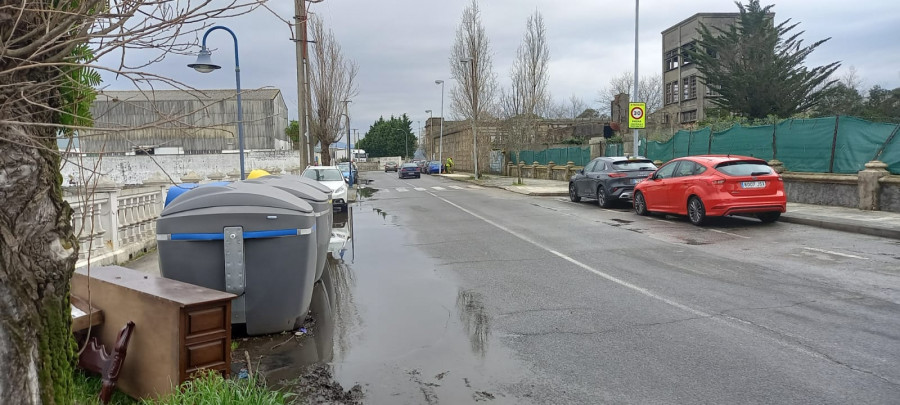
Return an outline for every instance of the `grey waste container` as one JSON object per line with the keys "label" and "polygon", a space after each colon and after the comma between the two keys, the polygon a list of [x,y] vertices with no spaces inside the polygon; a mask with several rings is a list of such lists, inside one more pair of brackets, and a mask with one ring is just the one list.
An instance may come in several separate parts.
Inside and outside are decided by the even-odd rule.
{"label": "grey waste container", "polygon": [[272,333],[292,329],[298,320],[302,322],[309,308],[314,283],[317,246],[315,231],[316,219],[312,205],[295,196],[272,186],[240,182],[225,186],[201,187],[184,193],[166,207],[157,221],[157,239],[161,273],[164,277],[239,295],[232,303],[232,324],[246,324],[247,333],[253,335]]}
{"label": "grey waste container", "polygon": [[304,177],[287,175],[283,176],[274,176],[270,175],[244,181],[248,183],[263,184],[278,188],[294,195],[308,202],[312,207],[315,213],[316,218],[317,252],[315,281],[319,280],[324,270],[333,221],[333,209],[330,197],[330,188],[323,186],[328,192],[322,192],[320,188],[316,187],[304,181],[300,181]]}

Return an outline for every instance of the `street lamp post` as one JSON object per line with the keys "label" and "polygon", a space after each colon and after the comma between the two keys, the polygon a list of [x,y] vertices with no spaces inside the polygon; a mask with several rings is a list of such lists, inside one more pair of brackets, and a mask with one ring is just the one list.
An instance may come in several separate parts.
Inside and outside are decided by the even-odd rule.
{"label": "street lamp post", "polygon": [[473,58],[469,57],[460,59],[460,61],[466,64],[470,69],[470,77],[472,84],[471,104],[472,108],[472,122],[473,144],[473,151],[474,173],[475,179],[479,179],[477,152],[477,149],[476,116],[478,112],[475,78],[475,68]]}
{"label": "street lamp post", "polygon": [[[432,124],[433,115],[432,110],[425,110],[425,112],[429,114],[429,119],[426,126],[426,129],[429,129],[433,123]],[[432,149],[431,160],[434,160],[433,146],[433,142],[432,144]],[[427,132],[429,136],[431,135],[430,130],[427,131]],[[425,142],[427,145],[427,138],[425,138]]]}
{"label": "street lamp post", "polygon": [[211,62],[211,55],[206,46],[207,37],[212,31],[220,29],[228,32],[232,37],[234,41],[235,64],[236,87],[238,138],[240,159],[240,172],[241,180],[245,179],[244,150],[244,144],[243,121],[240,76],[238,45],[238,41],[234,32],[228,28],[223,26],[215,26],[208,29],[203,36],[201,48],[195,63],[187,65],[201,73],[209,73],[222,67]]}
{"label": "street lamp post", "polygon": [[[634,99],[630,102],[637,102],[638,98],[638,89],[639,85],[638,80],[638,22],[639,0],[635,0],[635,55],[634,80]],[[639,156],[639,138],[638,129],[633,129],[633,156]]]}
{"label": "street lamp post", "polygon": [[[343,100],[340,102],[344,103],[345,110],[344,114],[346,118],[346,126],[347,134],[346,138],[347,146],[346,148],[348,161],[350,161],[350,120],[348,112],[348,104],[353,101],[349,100]],[[352,173],[352,164],[350,167]]]}
{"label": "street lamp post", "polygon": [[435,80],[435,84],[441,84],[441,115],[440,120],[441,118],[440,130],[439,153],[439,160],[443,166],[442,149],[443,125],[443,113],[444,91],[444,80]]}

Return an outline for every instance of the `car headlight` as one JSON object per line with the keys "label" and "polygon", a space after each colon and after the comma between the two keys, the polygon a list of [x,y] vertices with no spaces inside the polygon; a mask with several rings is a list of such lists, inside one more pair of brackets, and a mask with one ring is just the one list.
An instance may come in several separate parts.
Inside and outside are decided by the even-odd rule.
{"label": "car headlight", "polygon": [[339,194],[344,194],[347,192],[347,188],[344,186],[340,186],[335,192],[335,194],[341,195]]}

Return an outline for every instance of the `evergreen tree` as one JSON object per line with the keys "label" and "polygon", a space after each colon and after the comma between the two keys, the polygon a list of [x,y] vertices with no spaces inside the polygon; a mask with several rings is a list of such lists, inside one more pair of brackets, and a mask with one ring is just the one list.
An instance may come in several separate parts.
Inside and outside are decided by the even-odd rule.
{"label": "evergreen tree", "polygon": [[820,102],[825,93],[836,81],[828,78],[841,64],[836,62],[810,69],[802,64],[812,51],[830,38],[818,41],[808,46],[803,46],[803,41],[798,39],[802,32],[792,33],[799,23],[791,23],[789,19],[777,25],[773,23],[772,5],[761,7],[758,0],[750,0],[746,6],[736,2],[740,12],[737,22],[726,29],[710,28],[702,23],[698,31],[701,36],[695,48],[686,50],[684,56],[696,64],[703,76],[702,81],[720,95],[710,99],[714,104],[731,113],[749,118],[764,118],[770,115],[786,117],[809,110]]}
{"label": "evergreen tree", "polygon": [[405,113],[400,117],[391,116],[390,120],[386,120],[382,117],[371,125],[364,138],[357,143],[359,148],[365,150],[369,157],[405,156],[410,155],[417,149],[416,136],[411,132],[412,122]]}

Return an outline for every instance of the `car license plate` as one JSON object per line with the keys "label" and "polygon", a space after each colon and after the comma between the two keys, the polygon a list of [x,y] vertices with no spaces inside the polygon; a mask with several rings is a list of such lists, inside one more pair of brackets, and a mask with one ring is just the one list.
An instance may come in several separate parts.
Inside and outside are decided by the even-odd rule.
{"label": "car license plate", "polygon": [[631,184],[636,184],[640,183],[643,179],[639,178],[633,178],[635,179],[631,179]]}
{"label": "car license plate", "polygon": [[745,182],[741,182],[741,187],[744,188],[748,189],[757,188],[763,188],[767,185],[765,181],[747,181]]}

